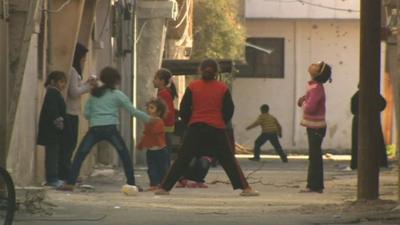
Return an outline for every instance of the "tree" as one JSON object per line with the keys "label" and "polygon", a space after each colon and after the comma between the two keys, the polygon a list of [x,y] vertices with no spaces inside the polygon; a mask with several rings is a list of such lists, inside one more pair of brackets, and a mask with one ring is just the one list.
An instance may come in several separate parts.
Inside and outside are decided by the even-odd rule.
{"label": "tree", "polygon": [[205,58],[224,59],[238,59],[243,58],[245,39],[245,35],[242,27],[239,21],[238,16],[239,3],[238,0],[217,0],[213,1],[207,0],[194,0],[194,37],[192,59],[198,59],[200,60]]}

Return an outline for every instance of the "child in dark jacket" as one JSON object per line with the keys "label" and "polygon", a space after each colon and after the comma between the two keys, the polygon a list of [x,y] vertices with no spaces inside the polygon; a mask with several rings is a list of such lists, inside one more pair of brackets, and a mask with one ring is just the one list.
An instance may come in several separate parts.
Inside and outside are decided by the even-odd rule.
{"label": "child in dark jacket", "polygon": [[64,127],[64,122],[66,111],[65,101],[61,93],[64,89],[66,85],[66,77],[64,73],[59,71],[54,71],[49,74],[45,83],[47,90],[42,107],[39,120],[39,126],[37,144],[45,146],[45,162],[46,184],[56,188],[62,185],[63,183],[58,176],[58,163],[62,140]]}
{"label": "child in dark jacket", "polygon": [[255,141],[254,150],[254,157],[249,160],[256,161],[260,161],[261,146],[269,140],[273,146],[283,162],[287,163],[288,161],[286,153],[282,149],[278,137],[281,137],[281,126],[276,118],[269,113],[269,107],[266,103],[260,107],[261,114],[255,122],[254,122],[247,127],[246,131],[258,126],[261,126],[262,132]]}

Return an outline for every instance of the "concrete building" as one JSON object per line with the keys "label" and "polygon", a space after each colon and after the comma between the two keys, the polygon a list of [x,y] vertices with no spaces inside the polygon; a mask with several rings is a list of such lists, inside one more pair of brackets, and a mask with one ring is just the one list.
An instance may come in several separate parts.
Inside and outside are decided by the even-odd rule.
{"label": "concrete building", "polygon": [[[260,130],[245,131],[245,127],[255,119],[259,113],[259,106],[266,103],[270,105],[270,112],[277,117],[283,128],[283,136],[281,140],[283,147],[289,151],[307,149],[308,144],[305,128],[299,125],[302,112],[296,105],[296,100],[305,93],[306,84],[309,79],[307,69],[310,63],[321,60],[325,61],[333,67],[333,82],[325,85],[327,100],[327,134],[323,144],[324,149],[344,150],[350,148],[351,140],[351,124],[350,99],[357,89],[359,77],[359,11],[360,1],[351,0],[283,1],[245,0],[244,5],[244,21],[247,32],[247,42],[268,50],[270,54],[260,51],[248,46],[246,50],[246,57],[249,64],[254,64],[257,68],[247,75],[236,78],[233,84],[233,95],[236,105],[236,111],[233,122],[237,142],[246,146],[251,147]],[[271,149],[271,145],[265,145],[264,149]]]}
{"label": "concrete building", "polygon": [[[176,1],[170,0],[159,1],[107,0],[50,0],[2,0],[0,4],[0,102],[0,158],[2,167],[6,165],[18,186],[40,184],[44,178],[44,149],[36,145],[37,127],[39,113],[45,91],[43,84],[47,73],[53,70],[60,70],[68,74],[71,67],[76,42],[83,43],[89,50],[83,76],[85,80],[90,74],[96,74],[106,65],[114,66],[119,69],[123,77],[121,88],[143,110],[143,103],[154,92],[149,85],[155,71],[161,64],[161,60],[166,34],[167,21],[176,18],[178,11],[178,5]],[[110,152],[110,146],[101,143],[88,160],[82,173],[89,173],[94,163],[100,162],[115,165],[119,164],[115,153]],[[129,115],[122,114],[121,132],[128,146],[134,146],[134,142],[138,136],[134,136],[136,129]],[[80,125],[80,139],[87,130],[87,123],[82,117]],[[142,62],[137,63],[138,56]],[[140,34],[143,39],[137,40]],[[179,1],[183,3],[192,1]]]}

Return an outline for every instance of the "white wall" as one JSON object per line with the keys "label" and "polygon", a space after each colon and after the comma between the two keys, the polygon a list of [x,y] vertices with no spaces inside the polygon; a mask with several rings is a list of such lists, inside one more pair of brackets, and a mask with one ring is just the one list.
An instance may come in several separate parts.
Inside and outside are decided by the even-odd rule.
{"label": "white wall", "polygon": [[[248,132],[243,129],[259,114],[259,106],[264,103],[270,104],[271,114],[275,115],[281,123],[283,128],[283,137],[280,141],[285,149],[307,149],[307,139],[304,127],[300,127],[301,110],[295,106],[296,99],[305,93],[306,83],[309,79],[307,68],[309,64],[322,59],[332,65],[333,71],[333,82],[325,85],[327,97],[327,119],[328,125],[327,134],[323,147],[327,149],[349,149],[351,140],[351,126],[350,99],[357,87],[359,75],[359,25],[357,20],[296,21],[292,20],[281,21],[273,20],[248,20],[246,26],[249,37],[285,37],[285,79],[239,78],[234,81],[233,90],[233,95],[236,106],[236,112],[233,120],[237,142],[251,147],[254,140],[260,131],[256,129]],[[263,148],[269,149],[271,145],[267,145]]]}
{"label": "white wall", "polygon": [[[245,18],[292,18],[337,19],[355,19],[359,18],[360,2],[359,0],[306,0],[311,4],[301,3],[299,1],[277,0],[245,0]],[[334,10],[331,8],[342,9],[346,10]]]}
{"label": "white wall", "polygon": [[31,40],[24,75],[23,83],[21,88],[20,101],[19,101],[16,115],[15,124],[12,136],[10,150],[8,154],[7,164],[14,179],[15,185],[23,186],[32,184],[39,175],[39,182],[43,177],[43,172],[38,172],[39,170],[43,171],[43,160],[39,160],[39,155],[43,155],[43,148],[36,148],[37,124],[39,95],[37,94],[45,89],[39,86],[43,84],[38,80],[37,65],[38,65],[37,58],[37,34],[33,34]]}
{"label": "white wall", "polygon": [[259,108],[261,104],[269,104],[271,114],[276,115],[283,128],[284,146],[291,146],[293,133],[292,125],[295,119],[294,114],[295,106],[294,108],[295,97],[294,76],[296,67],[293,53],[294,51],[294,37],[295,23],[282,21],[278,22],[265,22],[258,20],[246,24],[248,37],[281,37],[285,38],[284,48],[285,62],[284,74],[285,79],[242,78],[237,78],[233,83],[232,93],[236,107],[233,122],[235,133],[235,138],[238,143],[251,147],[254,140],[260,131],[256,128],[250,131],[245,130],[246,126],[255,120],[259,114]]}

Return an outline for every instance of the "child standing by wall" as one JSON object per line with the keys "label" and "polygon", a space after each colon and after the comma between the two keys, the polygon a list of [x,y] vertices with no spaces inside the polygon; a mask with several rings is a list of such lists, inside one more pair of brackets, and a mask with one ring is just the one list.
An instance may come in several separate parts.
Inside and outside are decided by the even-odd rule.
{"label": "child standing by wall", "polygon": [[[60,188],[60,190],[73,190],[83,162],[86,157],[90,152],[93,146],[97,143],[104,140],[109,142],[115,147],[122,162],[124,171],[126,176],[127,184],[131,186],[135,186],[135,181],[132,161],[128,149],[117,128],[117,124],[119,123],[119,109],[123,108],[128,111],[131,115],[136,117],[142,121],[149,122],[150,118],[147,114],[133,107],[131,102],[127,96],[122,92],[116,89],[121,80],[121,76],[117,70],[111,67],[105,67],[100,74],[100,80],[103,84],[102,86],[94,88],[91,93],[91,96],[86,103],[84,115],[89,121],[89,125],[90,127],[80,144],[74,158],[68,179],[67,184]],[[122,190],[130,190],[128,188]]]}
{"label": "child standing by wall", "polygon": [[286,153],[283,151],[278,138],[282,136],[281,132],[282,132],[281,126],[276,118],[269,113],[269,107],[266,103],[260,107],[261,114],[255,122],[248,126],[245,130],[249,130],[257,126],[261,126],[262,132],[255,141],[254,150],[254,157],[249,160],[256,161],[260,161],[261,146],[269,140],[280,157],[283,163],[287,163],[288,161]]}
{"label": "child standing by wall", "polygon": [[[174,132],[175,128],[175,122],[176,118],[174,105],[173,101],[177,96],[177,92],[176,87],[172,80],[172,74],[168,69],[160,68],[156,73],[154,77],[153,84],[156,89],[157,87],[157,97],[164,101],[166,105],[166,116],[163,118],[165,127],[165,132],[166,142],[168,153],[171,153],[172,149],[172,136]],[[170,166],[170,160],[168,164]]]}
{"label": "child standing by wall", "polygon": [[301,123],[301,125],[306,127],[309,145],[309,161],[307,183],[306,189],[301,192],[313,192],[322,193],[324,188],[323,173],[323,166],[322,151],[321,147],[323,139],[326,133],[326,126],[325,114],[326,110],[325,106],[326,100],[324,88],[323,84],[331,80],[331,67],[324,62],[321,61],[316,63],[311,64],[308,69],[311,79],[308,83],[307,94],[299,98],[297,103],[299,107],[302,107],[303,111],[303,117]]}
{"label": "child standing by wall", "polygon": [[170,160],[168,151],[166,147],[164,124],[162,119],[166,113],[166,105],[162,100],[158,99],[151,99],[146,105],[148,114],[153,117],[156,118],[154,122],[146,124],[144,130],[142,138],[140,142],[137,146],[139,150],[147,150],[146,154],[148,170],[148,174],[150,182],[150,187],[147,191],[152,191],[156,190],[159,186],[168,169]]}
{"label": "child standing by wall", "polygon": [[48,185],[56,188],[60,187],[63,183],[59,178],[58,160],[62,145],[62,140],[64,133],[64,123],[66,111],[66,105],[61,93],[64,89],[66,85],[66,75],[62,72],[58,71],[54,71],[49,74],[45,83],[47,90],[42,107],[39,120],[39,126],[37,144],[45,146],[45,167],[46,185]]}

